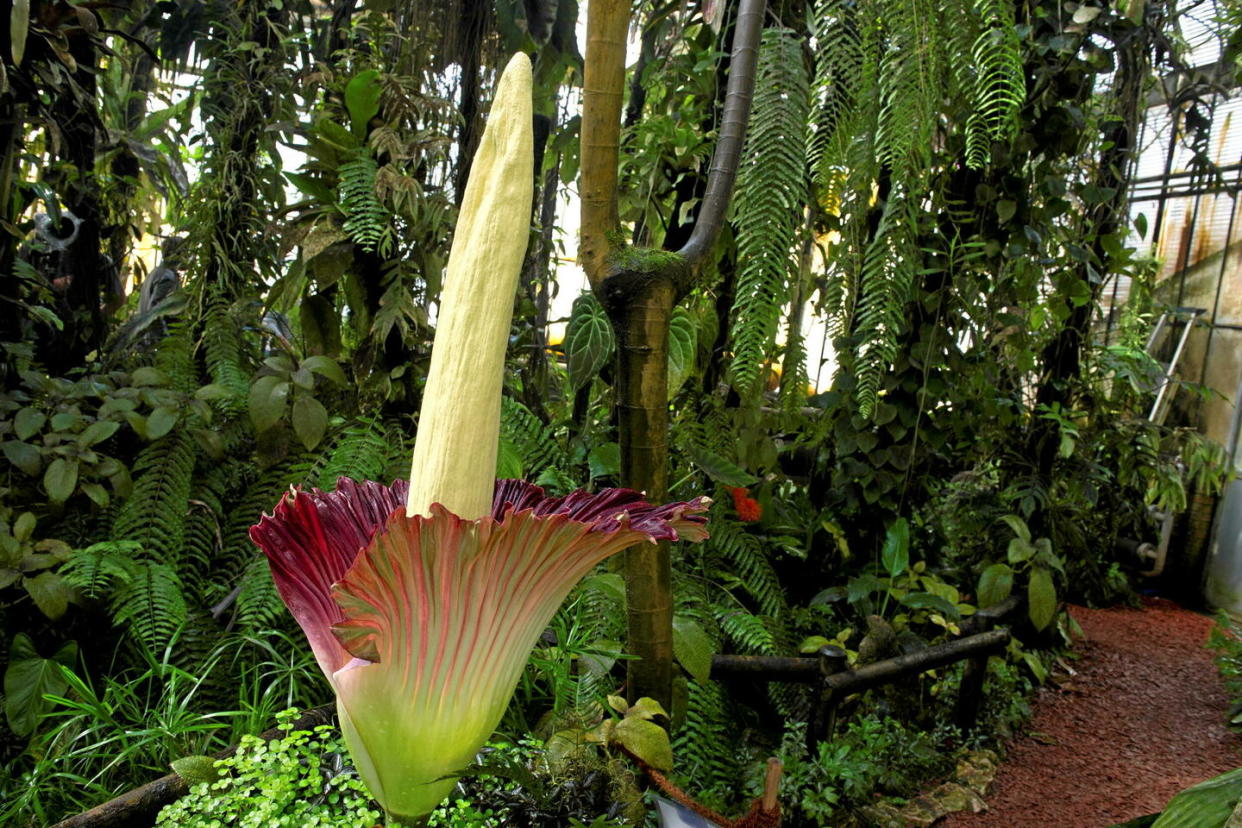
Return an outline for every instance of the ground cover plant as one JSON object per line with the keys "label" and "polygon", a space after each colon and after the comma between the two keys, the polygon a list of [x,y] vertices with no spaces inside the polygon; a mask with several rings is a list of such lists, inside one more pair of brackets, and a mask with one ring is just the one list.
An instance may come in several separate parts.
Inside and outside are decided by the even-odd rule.
{"label": "ground cover plant", "polygon": [[[14,3],[0,101],[0,643],[5,713],[0,731],[0,822],[48,825],[166,772],[174,759],[211,754],[269,727],[278,711],[327,705],[333,698],[248,531],[289,490],[407,479],[431,383],[451,247],[482,251],[492,230],[461,231],[472,165],[509,55],[532,55],[531,169],[505,207],[516,215],[514,318],[506,327],[496,460],[467,464],[475,478],[523,478],[553,497],[629,486],[656,503],[711,498],[708,541],[641,546],[577,585],[528,655],[496,730],[517,751],[532,779],[515,790],[465,779],[434,820],[509,819],[522,798],[530,819],[638,820],[600,804],[630,784],[605,731],[625,720],[667,726],[674,782],[721,812],[744,812],[770,754],[787,758],[786,817],[793,824],[845,824],[875,792],[906,797],[964,747],[1010,729],[1064,634],[1060,602],[1123,600],[1132,588],[1116,540],[1151,535],[1149,507],[1184,509],[1191,491],[1215,492],[1224,477],[1221,452],[1190,429],[1147,422],[1155,366],[1142,347],[1152,319],[1154,266],[1132,252],[1124,197],[1141,105],[1156,76],[1180,68],[1174,4],[1146,2],[1137,11],[1051,2],[727,2],[704,4],[541,2],[332,3],[330,8],[282,0],[91,7],[34,0]],[[973,734],[948,727],[960,667],[843,704],[834,740],[799,754],[812,695],[800,685],[711,679],[713,654],[798,655],[836,644],[855,667],[952,639],[974,612],[1014,594],[1027,601],[1014,645],[989,663],[985,713]],[[553,807],[567,792],[545,761],[586,742],[600,795],[571,815]],[[572,186],[583,208],[581,257],[591,288],[567,303],[563,193]],[[338,772],[332,734],[312,734],[246,755]],[[1105,344],[1092,324],[1103,289],[1118,274],[1132,279],[1133,297]],[[816,379],[810,312],[828,321],[833,368]],[[627,718],[608,697],[653,698],[667,714]],[[1200,141],[1197,86],[1182,91],[1185,142]],[[375,807],[341,770],[356,819]],[[262,765],[232,765],[235,780],[260,779]],[[614,48],[635,32],[637,63]]]}

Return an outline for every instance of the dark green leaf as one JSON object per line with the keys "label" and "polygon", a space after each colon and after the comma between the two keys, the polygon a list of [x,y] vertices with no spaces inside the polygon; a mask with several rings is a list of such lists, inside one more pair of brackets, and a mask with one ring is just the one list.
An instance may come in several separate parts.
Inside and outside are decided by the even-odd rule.
{"label": "dark green leaf", "polygon": [[69,586],[59,574],[47,570],[32,578],[26,579],[24,583],[27,592],[43,614],[53,620],[60,618],[66,610],[71,596],[71,590]]}
{"label": "dark green leaf", "polygon": [[1163,813],[1153,824],[1151,828],[1207,828],[1211,826],[1226,826],[1242,794],[1242,767],[1188,788],[1173,797]]}
{"label": "dark green leaf", "polygon": [[1030,574],[1030,581],[1028,585],[1028,599],[1030,620],[1037,630],[1042,630],[1048,627],[1055,617],[1057,608],[1057,597],[1051,571],[1042,567],[1034,567]]}
{"label": "dark green leaf", "polygon": [[378,78],[378,70],[370,69],[359,73],[349,80],[345,90],[345,102],[351,118],[351,127],[355,136],[361,138],[366,135],[368,122],[378,113],[382,88]]}
{"label": "dark green leaf", "polygon": [[317,399],[304,395],[299,395],[293,404],[292,421],[294,432],[307,450],[311,450],[321,442],[326,431],[328,422],[328,414],[325,408]]}
{"label": "dark green leaf", "polygon": [[47,420],[46,414],[31,408],[22,408],[17,413],[14,419],[14,432],[18,439],[24,441],[29,439],[42,429]]}
{"label": "dark green leaf", "polygon": [[338,385],[345,385],[347,381],[345,374],[338,363],[327,356],[317,355],[308,357],[302,361],[300,365]]}
{"label": "dark green leaf", "polygon": [[290,383],[278,376],[264,376],[257,379],[251,387],[249,395],[249,410],[256,432],[262,433],[276,425],[284,415],[290,387]]}
{"label": "dark green leaf", "polygon": [[158,369],[153,367],[146,366],[136,369],[133,373],[131,379],[132,384],[137,387],[163,385],[167,383],[167,377]]}
{"label": "dark green leaf", "polygon": [[106,420],[97,420],[89,425],[78,435],[77,442],[78,446],[84,448],[98,444],[110,438],[120,427],[119,422]]}
{"label": "dark green leaf", "polygon": [[168,434],[176,424],[179,418],[178,412],[168,407],[161,406],[154,409],[146,421],[146,435],[148,440],[155,440]]}
{"label": "dark green leaf", "polygon": [[935,611],[948,619],[953,620],[960,618],[960,612],[956,606],[943,597],[927,592],[910,592],[899,599],[902,604],[912,609],[923,609]]}
{"label": "dark green leaf", "polygon": [[735,487],[748,487],[758,482],[758,478],[750,474],[727,459],[708,450],[691,444],[686,448],[686,453],[691,461],[712,479],[726,486]]}
{"label": "dark green leaf", "polygon": [[574,302],[567,328],[564,344],[567,357],[567,368],[572,387],[576,390],[588,384],[611,357],[615,347],[615,339],[611,323],[602,307],[590,292],[581,294]]}
{"label": "dark green leaf", "polygon": [[78,461],[65,458],[56,458],[49,465],[44,474],[43,480],[46,492],[51,500],[56,503],[61,503],[67,500],[73,493],[77,485],[78,473]]}
{"label": "dark green leaf", "polygon": [[110,501],[110,496],[105,488],[98,483],[92,482],[82,482],[81,487],[82,491],[94,502],[101,507],[107,507]]}
{"label": "dark green leaf", "polygon": [[30,10],[30,0],[13,0],[10,13],[10,53],[13,65],[19,68],[23,60],[29,28]]}
{"label": "dark green leaf", "polygon": [[37,476],[42,468],[42,459],[38,448],[28,443],[13,441],[7,441],[2,445],[2,450],[7,460],[26,474],[30,476]]}
{"label": "dark green leaf", "polygon": [[851,579],[847,585],[847,599],[849,603],[853,604],[886,587],[884,582],[870,574],[864,574]]}
{"label": "dark green leaf", "polygon": [[905,517],[898,517],[892,524],[887,531],[881,556],[882,565],[890,577],[895,577],[905,571],[909,565],[909,525]]}
{"label": "dark green leaf", "polygon": [[693,678],[700,682],[708,681],[715,648],[711,639],[698,623],[682,615],[675,615],[673,621],[673,642],[674,654],[678,662]]}
{"label": "dark green leaf", "polygon": [[1028,543],[1032,542],[1029,529],[1021,517],[1015,514],[1007,514],[1001,518],[1010,528],[1016,536]]}
{"label": "dark green leaf", "polygon": [[668,364],[667,379],[669,400],[673,397],[693,372],[695,365],[696,333],[694,321],[690,313],[683,308],[679,307],[674,309],[670,322],[668,345]]}
{"label": "dark green leaf", "polygon": [[617,477],[620,473],[620,447],[615,441],[593,447],[588,455],[588,463],[591,479],[606,477]]}
{"label": "dark green leaf", "polygon": [[981,608],[992,606],[1009,597],[1013,589],[1014,573],[1010,566],[1002,563],[996,563],[986,568],[980,576],[978,588],[978,603]]}
{"label": "dark green leaf", "polygon": [[12,528],[12,536],[19,542],[23,543],[27,541],[32,537],[37,521],[34,515],[29,512],[23,512],[14,522]]}
{"label": "dark green leaf", "polygon": [[18,633],[10,646],[9,661],[4,677],[5,712],[10,727],[17,736],[26,737],[33,731],[39,718],[47,709],[48,705],[43,695],[62,695],[68,687],[60,666],[73,668],[77,657],[77,646],[75,642],[65,643],[49,660],[39,656],[30,637],[24,633]]}

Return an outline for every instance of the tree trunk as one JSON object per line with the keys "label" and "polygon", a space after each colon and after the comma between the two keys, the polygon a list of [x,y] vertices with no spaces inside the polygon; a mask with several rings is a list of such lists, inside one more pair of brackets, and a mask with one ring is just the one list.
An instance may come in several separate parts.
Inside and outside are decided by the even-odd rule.
{"label": "tree trunk", "polygon": [[[625,76],[625,49],[630,3],[616,0],[596,0],[589,5],[581,143],[581,233],[578,259],[616,330],[618,345],[617,411],[623,485],[644,491],[654,503],[665,496],[667,488],[667,336],[673,306],[690,290],[722,226],[736,176],[753,91],[755,63],[766,0],[741,0],[724,113],[701,208],[691,235],[677,253],[630,248],[621,243],[617,201],[619,139]],[[671,564],[667,544],[630,551],[625,558],[630,653],[637,657],[628,663],[627,695],[632,699],[649,695],[669,707],[673,672]]]}

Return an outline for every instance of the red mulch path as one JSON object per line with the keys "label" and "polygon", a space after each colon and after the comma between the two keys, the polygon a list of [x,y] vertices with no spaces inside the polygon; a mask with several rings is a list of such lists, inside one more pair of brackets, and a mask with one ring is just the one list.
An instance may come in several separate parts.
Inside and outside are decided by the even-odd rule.
{"label": "red mulch path", "polygon": [[1069,662],[1077,674],[1064,680],[1061,688],[1040,690],[1026,734],[1011,742],[983,814],[954,814],[938,825],[950,828],[1102,828],[1160,810],[1177,791],[1242,765],[1242,742],[1225,728],[1227,697],[1205,644],[1214,621],[1163,599],[1144,599],[1143,609],[1088,609],[1075,606],[1070,609],[1089,639],[1075,647],[1081,658]]}

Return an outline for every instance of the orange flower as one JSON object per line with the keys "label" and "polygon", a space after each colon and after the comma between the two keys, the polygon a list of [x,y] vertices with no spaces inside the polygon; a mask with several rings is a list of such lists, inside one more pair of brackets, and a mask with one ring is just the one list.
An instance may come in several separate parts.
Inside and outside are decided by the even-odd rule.
{"label": "orange flower", "polygon": [[760,503],[749,495],[748,489],[742,487],[734,487],[730,490],[738,517],[743,522],[758,522],[762,515],[762,507]]}

